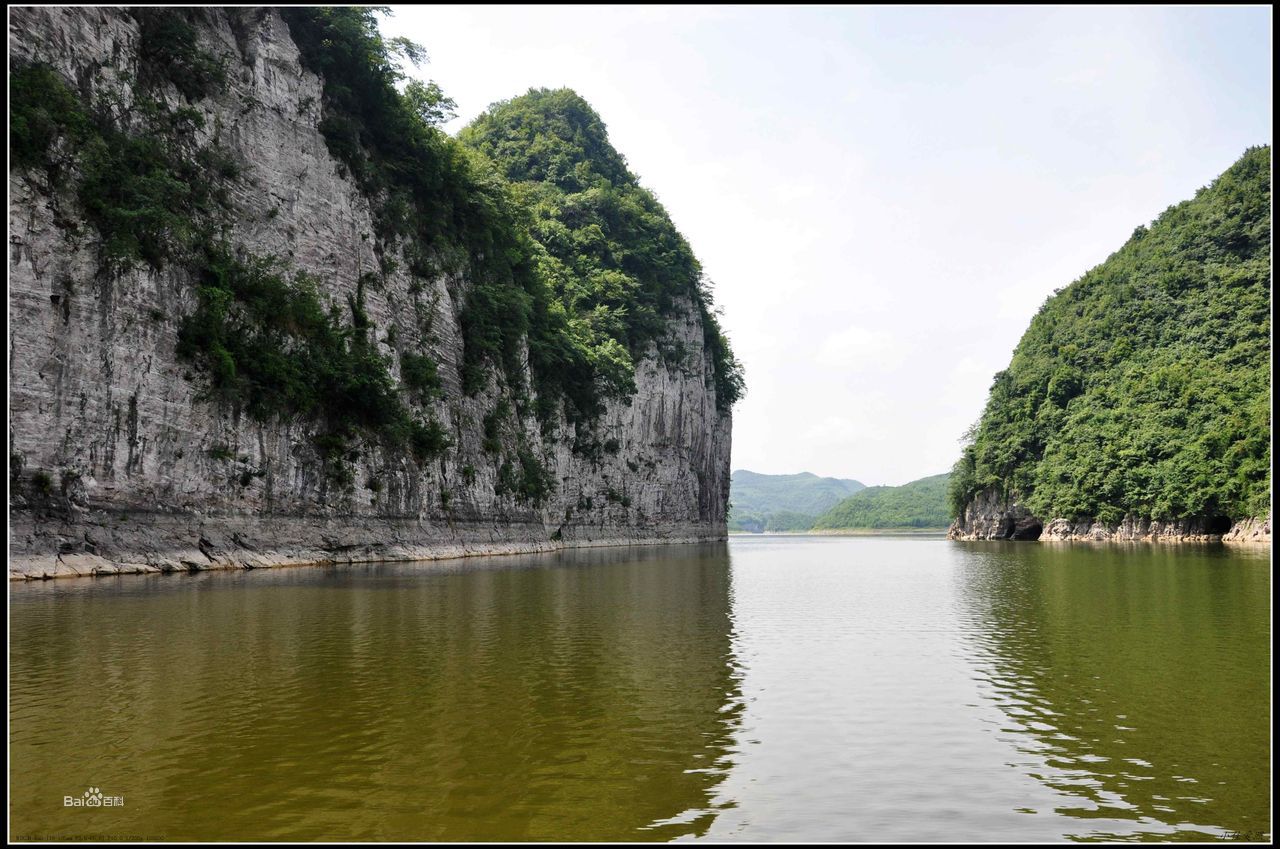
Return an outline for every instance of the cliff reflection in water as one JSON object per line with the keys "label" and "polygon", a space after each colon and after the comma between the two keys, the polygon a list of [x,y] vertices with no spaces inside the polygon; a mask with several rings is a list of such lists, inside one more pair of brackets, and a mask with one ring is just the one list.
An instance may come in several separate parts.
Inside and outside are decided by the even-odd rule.
{"label": "cliff reflection in water", "polygon": [[730,643],[730,571],[724,545],[673,548],[598,550],[495,561],[128,578],[12,588],[12,813],[14,834],[73,834],[84,830],[84,812],[60,807],[62,797],[91,785],[126,798],[123,809],[93,811],[93,831],[183,839],[629,840],[701,834],[714,816],[711,794],[727,767],[728,746],[743,709]]}
{"label": "cliff reflection in water", "polygon": [[1214,547],[1017,545],[970,544],[955,578],[973,658],[982,674],[984,695],[999,706],[1007,720],[997,733],[1021,755],[1013,765],[1064,795],[1056,813],[1082,820],[1076,840],[1137,836],[1223,837],[1235,832],[1259,837],[1269,831],[1269,691],[1264,671],[1269,665],[1268,564],[1264,553],[1242,559],[1240,551]]}

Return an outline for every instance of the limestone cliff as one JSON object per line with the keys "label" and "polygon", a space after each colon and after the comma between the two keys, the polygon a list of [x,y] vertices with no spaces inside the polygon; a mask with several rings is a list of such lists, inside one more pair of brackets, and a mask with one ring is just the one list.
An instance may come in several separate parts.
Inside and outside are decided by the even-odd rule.
{"label": "limestone cliff", "polygon": [[[137,83],[150,72],[138,18],[121,9],[45,7],[10,10],[10,62],[50,68],[84,104],[113,113],[124,127],[144,108],[189,126],[190,150],[217,150],[225,166],[216,187],[226,217],[225,242],[245,255],[274,257],[313,280],[321,302],[348,305],[402,395],[406,344],[430,358],[439,388],[418,400],[414,420],[441,424],[443,448],[424,461],[363,435],[344,445],[338,459],[322,454],[314,415],[254,416],[210,391],[208,375],[177,355],[183,324],[200,306],[200,278],[181,263],[112,265],[81,194],[59,187],[53,167],[10,170],[10,578],[420,558],[585,545],[722,539],[729,487],[730,411],[716,396],[716,364],[707,342],[706,313],[693,294],[675,298],[662,315],[662,335],[634,360],[634,393],[607,399],[591,421],[570,421],[562,406],[539,420],[528,395],[491,365],[481,388],[465,391],[463,317],[472,280],[467,259],[422,278],[411,240],[382,237],[376,204],[325,139],[325,81],[304,66],[289,26],[276,10],[205,10],[190,18],[200,49],[225,61],[225,75],[213,91],[192,91],[180,75],[150,83],[155,102],[141,102]],[[502,483],[516,454],[546,474],[547,490],[530,496]],[[63,183],[82,167],[87,155],[62,162]],[[50,157],[69,142],[56,138]]]}

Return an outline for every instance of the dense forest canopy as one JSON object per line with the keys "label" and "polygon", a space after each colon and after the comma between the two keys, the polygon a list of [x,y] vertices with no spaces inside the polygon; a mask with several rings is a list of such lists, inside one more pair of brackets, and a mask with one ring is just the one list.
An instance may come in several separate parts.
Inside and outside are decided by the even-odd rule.
{"label": "dense forest canopy", "polygon": [[1150,227],[1138,227],[1121,250],[1046,301],[1015,350],[1009,367],[995,376],[985,410],[952,474],[951,507],[956,513],[980,491],[991,489],[1019,499],[1038,517],[1094,518],[1112,523],[1127,515],[1161,520],[1266,515],[1270,497],[1270,146],[1252,148],[1210,186],[1164,212]]}

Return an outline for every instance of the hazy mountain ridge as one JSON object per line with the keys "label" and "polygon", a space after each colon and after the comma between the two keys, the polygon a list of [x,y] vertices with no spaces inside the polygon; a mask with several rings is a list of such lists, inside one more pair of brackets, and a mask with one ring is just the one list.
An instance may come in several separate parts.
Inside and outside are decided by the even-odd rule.
{"label": "hazy mountain ridge", "polygon": [[808,472],[786,475],[769,475],[738,469],[731,474],[729,529],[755,532],[807,530],[818,516],[847,496],[866,487],[858,480],[824,477]]}

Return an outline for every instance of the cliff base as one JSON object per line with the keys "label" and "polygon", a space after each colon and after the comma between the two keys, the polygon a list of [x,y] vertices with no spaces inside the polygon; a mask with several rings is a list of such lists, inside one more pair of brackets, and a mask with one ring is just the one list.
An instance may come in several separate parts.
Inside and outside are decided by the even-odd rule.
{"label": "cliff base", "polygon": [[1045,522],[1034,515],[1013,496],[1008,498],[989,491],[980,494],[966,506],[962,514],[948,529],[948,538],[955,540],[1002,540],[1154,542],[1166,543],[1189,542],[1213,542],[1271,544],[1270,517],[1250,517],[1234,521],[1225,517],[1163,521],[1126,516],[1118,523],[1109,523],[1094,519],[1055,518]]}

